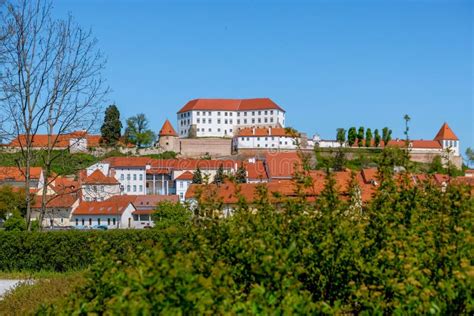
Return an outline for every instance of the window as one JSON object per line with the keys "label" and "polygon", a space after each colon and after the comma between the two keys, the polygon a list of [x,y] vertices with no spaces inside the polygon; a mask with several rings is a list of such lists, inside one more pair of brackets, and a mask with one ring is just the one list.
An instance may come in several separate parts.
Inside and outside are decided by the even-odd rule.
{"label": "window", "polygon": [[237,124],[240,124],[240,119],[237,119]]}
{"label": "window", "polygon": [[107,224],[109,227],[111,223],[111,219],[109,217],[107,220]]}
{"label": "window", "polygon": [[218,132],[222,131],[220,130],[222,129],[218,128]]}
{"label": "window", "polygon": [[210,128],[207,130],[210,132],[212,132],[212,129]]}
{"label": "window", "polygon": [[260,137],[257,137],[257,141],[261,140],[260,139]]}
{"label": "window", "polygon": [[211,124],[212,123],[211,119],[208,119],[208,123]]}
{"label": "window", "polygon": [[261,115],[261,111],[258,111],[258,115]]}
{"label": "window", "polygon": [[139,185],[139,192],[143,192],[143,185]]}
{"label": "window", "polygon": [[129,185],[127,185],[127,192],[130,192],[131,188],[130,190],[131,186]]}
{"label": "window", "polygon": [[270,114],[273,115],[273,110],[272,111],[271,109]]}
{"label": "window", "polygon": [[[197,118],[197,123],[200,123],[200,118]],[[203,120],[204,122],[204,119]]]}
{"label": "window", "polygon": [[267,123],[268,121],[267,117],[266,119],[265,117],[264,122]]}
{"label": "window", "polygon": [[92,226],[92,218],[89,218],[89,226]]}
{"label": "window", "polygon": [[116,218],[113,218],[113,224],[115,227],[116,223]]}
{"label": "window", "polygon": [[233,124],[233,120],[231,119],[229,120],[230,124]]}
{"label": "window", "polygon": [[133,174],[133,180],[136,181],[137,179],[137,175],[135,174]]}
{"label": "window", "polygon": [[135,185],[133,185],[133,192],[136,192],[137,190],[137,186]]}
{"label": "window", "polygon": [[232,129],[230,129],[229,132],[232,132]]}
{"label": "window", "polygon": [[240,116],[240,112],[237,112],[237,116],[239,117]]}
{"label": "window", "polygon": [[124,174],[121,174],[120,176],[120,180],[124,180]]}
{"label": "window", "polygon": [[127,180],[130,180],[131,178],[130,174],[127,174]]}
{"label": "window", "polygon": [[265,141],[269,140],[267,139],[269,138],[265,137]]}
{"label": "window", "polygon": [[217,123],[220,124],[221,123],[221,119],[217,119]]}
{"label": "window", "polygon": [[266,116],[268,113],[268,111],[265,110],[264,113]]}
{"label": "window", "polygon": [[211,116],[211,112],[208,112],[208,115]]}
{"label": "window", "polygon": [[271,121],[273,124],[274,119],[273,121],[273,117],[271,117],[270,119],[270,123]]}
{"label": "window", "polygon": [[265,144],[265,147],[268,147],[268,144]]}
{"label": "window", "polygon": [[251,138],[247,137],[247,141],[251,140],[249,139]]}
{"label": "window", "polygon": [[233,113],[231,112],[230,111],[229,116],[233,116]]}
{"label": "window", "polygon": [[82,220],[82,226],[86,225],[85,224],[85,220],[83,218]]}
{"label": "window", "polygon": [[226,118],[225,120],[225,124],[228,124],[228,120]]}
{"label": "window", "polygon": [[203,124],[207,123],[206,122],[206,119],[203,118]]}
{"label": "window", "polygon": [[181,189],[182,187],[183,189],[183,182],[181,180],[179,184],[181,185],[179,185]]}
{"label": "window", "polygon": [[206,112],[203,112],[203,116],[207,115],[206,114]]}
{"label": "window", "polygon": [[79,222],[79,220],[80,219],[76,218],[75,221],[76,224],[74,225],[78,226]]}
{"label": "window", "polygon": [[257,147],[260,147],[260,144],[258,144]]}
{"label": "window", "polygon": [[101,222],[101,219],[99,218],[97,220],[99,226]]}
{"label": "window", "polygon": [[217,112],[217,115],[220,116],[221,114],[221,112]]}
{"label": "window", "polygon": [[139,180],[142,181],[143,180],[143,176],[141,173],[139,176]]}
{"label": "window", "polygon": [[245,141],[245,137],[241,137],[241,141]]}
{"label": "window", "polygon": [[255,112],[253,110],[252,115],[253,116],[255,116]]}
{"label": "window", "polygon": [[255,123],[255,119],[253,117],[252,119],[252,123]]}
{"label": "window", "polygon": [[199,110],[198,112],[197,110],[196,115],[199,116],[200,114]]}
{"label": "window", "polygon": [[225,111],[224,116],[227,116],[228,114],[228,112],[226,112]]}
{"label": "window", "polygon": [[244,124],[247,124],[247,119],[244,119]]}
{"label": "window", "polygon": [[247,116],[247,112],[244,112],[244,116]]}
{"label": "window", "polygon": [[261,123],[261,118],[258,118],[258,123]]}
{"label": "window", "polygon": [[179,194],[181,199],[184,199],[184,194],[182,192]]}

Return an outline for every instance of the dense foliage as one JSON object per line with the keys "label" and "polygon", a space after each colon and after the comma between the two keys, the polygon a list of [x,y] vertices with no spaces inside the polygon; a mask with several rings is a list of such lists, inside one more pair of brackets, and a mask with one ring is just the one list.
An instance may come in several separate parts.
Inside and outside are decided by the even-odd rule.
{"label": "dense foliage", "polygon": [[[292,199],[277,207],[270,204],[264,186],[259,187],[258,203],[251,205],[243,203],[232,217],[225,219],[214,217],[195,217],[190,221],[182,221],[182,217],[173,225],[157,229],[161,237],[155,246],[144,245],[119,253],[116,247],[104,246],[111,250],[94,264],[86,277],[86,282],[70,300],[69,305],[52,307],[51,311],[67,314],[75,313],[146,314],[285,314],[348,313],[385,314],[471,314],[474,310],[473,292],[473,200],[469,188],[452,185],[443,190],[428,183],[418,186],[410,185],[406,178],[395,181],[390,168],[380,169],[381,182],[375,197],[369,205],[361,206],[355,180],[351,187],[349,199],[341,201],[336,194],[334,178],[329,173],[322,196],[315,202],[308,202],[301,198]],[[194,209],[194,214],[217,214],[212,212],[219,203],[207,202]],[[172,213],[181,214],[180,210],[171,208]]]}
{"label": "dense foliage", "polygon": [[122,125],[120,118],[120,113],[116,105],[109,105],[105,111],[104,121],[101,127],[101,143],[107,146],[115,146],[119,141],[121,137],[121,133]]}
{"label": "dense foliage", "polygon": [[[54,271],[58,272],[82,269],[94,262],[94,252],[98,251],[100,255],[105,255],[111,251],[122,253],[129,247],[133,248],[148,243],[153,244],[162,236],[153,231],[138,231],[116,230],[114,231],[61,231],[39,232],[14,232],[0,231],[0,271]],[[107,247],[102,246],[103,241],[107,243]]]}

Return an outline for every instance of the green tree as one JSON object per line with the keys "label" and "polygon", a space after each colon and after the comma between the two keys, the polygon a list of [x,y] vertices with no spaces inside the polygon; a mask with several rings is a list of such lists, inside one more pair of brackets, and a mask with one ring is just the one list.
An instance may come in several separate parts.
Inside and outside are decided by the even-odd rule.
{"label": "green tree", "polygon": [[187,206],[179,202],[175,203],[167,201],[159,203],[156,208],[156,212],[152,216],[155,223],[155,228],[167,228],[171,226],[178,227],[185,227],[192,223],[191,222],[192,213],[187,207]]}
{"label": "green tree", "polygon": [[120,113],[116,105],[109,105],[105,111],[104,121],[101,128],[101,143],[107,146],[114,146],[119,142],[121,135],[122,123],[120,120]]}
{"label": "green tree", "polygon": [[21,215],[19,211],[14,210],[5,222],[4,227],[5,231],[24,231],[27,229],[27,225],[25,220]]}
{"label": "green tree", "polygon": [[358,147],[362,147],[363,146],[364,136],[364,127],[359,127],[357,137],[358,143]]}
{"label": "green tree", "polygon": [[135,145],[139,148],[147,147],[152,145],[155,139],[155,135],[152,130],[148,128],[148,120],[143,113],[138,115],[128,118],[126,122],[127,127],[126,127],[124,135],[127,142]]}
{"label": "green tree", "polygon": [[382,130],[382,139],[384,143],[384,146],[387,146],[391,139],[392,131],[388,127],[384,127]]}
{"label": "green tree", "polygon": [[438,156],[435,156],[430,164],[429,169],[429,173],[445,173],[445,169],[442,163],[442,159],[441,156],[437,155]]}
{"label": "green tree", "polygon": [[13,188],[9,186],[0,186],[0,219],[6,219],[7,215],[13,212],[18,212],[22,216],[26,216],[26,206],[25,193],[23,189],[17,190],[13,190]]}
{"label": "green tree", "polygon": [[374,134],[374,143],[375,147],[379,147],[380,141],[381,141],[381,137],[379,133],[379,130],[377,129],[375,129]]}
{"label": "green tree", "polygon": [[338,128],[337,130],[337,134],[336,139],[339,143],[341,146],[345,143],[346,139],[346,130],[343,128]]}
{"label": "green tree", "polygon": [[469,165],[474,164],[474,150],[472,148],[468,147],[465,152],[467,159],[468,166]]}
{"label": "green tree", "polygon": [[242,162],[236,173],[235,179],[237,183],[246,183],[247,181],[247,172]]}
{"label": "green tree", "polygon": [[194,173],[193,176],[192,183],[195,184],[202,184],[203,182],[202,172],[201,171],[199,167],[198,167]]}
{"label": "green tree", "polygon": [[224,177],[225,177],[224,173],[223,164],[220,164],[220,165],[217,171],[213,182],[218,185],[222,184],[224,181]]}
{"label": "green tree", "polygon": [[356,127],[350,127],[348,131],[348,143],[351,148],[354,145],[357,138],[357,134]]}
{"label": "green tree", "polygon": [[365,138],[365,146],[367,147],[371,147],[372,137],[372,132],[370,128],[369,127],[366,131]]}

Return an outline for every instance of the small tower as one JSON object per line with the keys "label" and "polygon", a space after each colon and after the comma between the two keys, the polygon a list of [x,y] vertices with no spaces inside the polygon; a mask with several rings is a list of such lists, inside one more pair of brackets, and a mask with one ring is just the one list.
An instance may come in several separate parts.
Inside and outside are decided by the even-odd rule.
{"label": "small tower", "polygon": [[434,139],[440,143],[443,149],[443,150],[447,150],[449,147],[451,154],[452,152],[453,156],[459,157],[460,155],[460,143],[458,138],[451,129],[446,122],[442,125],[442,126],[437,134]]}
{"label": "small tower", "polygon": [[173,151],[178,153],[180,152],[179,139],[178,135],[169,120],[166,120],[161,129],[159,133],[158,147],[159,146],[161,148],[165,151]]}

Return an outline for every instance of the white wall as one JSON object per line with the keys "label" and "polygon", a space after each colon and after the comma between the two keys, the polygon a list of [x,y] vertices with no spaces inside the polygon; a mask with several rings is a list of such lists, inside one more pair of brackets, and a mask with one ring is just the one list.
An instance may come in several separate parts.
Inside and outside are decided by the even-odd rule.
{"label": "white wall", "polygon": [[285,126],[285,112],[273,109],[267,110],[243,111],[190,111],[182,113],[178,113],[177,117],[178,123],[178,134],[180,138],[184,138],[188,137],[190,129],[192,125],[196,125],[196,137],[233,137],[239,128],[254,126],[258,127],[269,126]]}
{"label": "white wall", "polygon": [[[135,224],[132,213],[136,210],[133,204],[129,203],[122,215],[109,215],[105,214],[101,215],[72,215],[71,225],[76,226],[81,226],[92,227],[98,225],[102,225],[106,226],[110,229],[123,228],[121,229],[131,228],[135,228]],[[130,220],[130,227],[129,224],[129,218]],[[109,223],[109,218],[110,220],[110,226]],[[114,223],[114,218],[115,220],[115,226]],[[81,223],[84,221],[84,224]]]}
{"label": "white wall", "polygon": [[237,148],[242,149],[268,148],[269,149],[297,149],[297,144],[295,139],[291,137],[287,136],[283,137],[279,136],[240,136],[234,138],[234,147],[236,143]]}
{"label": "white wall", "polygon": [[141,168],[114,168],[115,173],[114,176],[120,183],[123,189],[122,192],[126,195],[146,195],[146,172],[145,167]]}
{"label": "white wall", "polygon": [[103,201],[113,196],[121,195],[120,184],[110,185],[97,184],[97,185],[86,184],[82,186],[83,197],[85,201]]}

